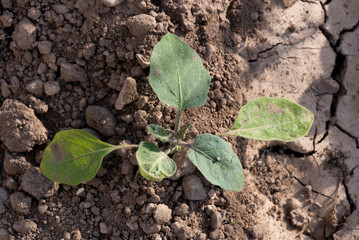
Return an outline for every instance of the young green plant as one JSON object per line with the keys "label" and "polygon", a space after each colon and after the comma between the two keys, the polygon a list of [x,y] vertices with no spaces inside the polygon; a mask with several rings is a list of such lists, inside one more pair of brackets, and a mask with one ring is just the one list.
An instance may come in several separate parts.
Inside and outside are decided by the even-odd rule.
{"label": "young green plant", "polygon": [[[177,109],[177,113],[174,130],[168,129],[152,124],[147,126],[149,133],[162,142],[168,143],[169,147],[166,151],[161,151],[154,143],[145,141],[137,145],[112,145],[101,141],[85,131],[77,129],[58,132],[51,143],[46,147],[40,168],[43,175],[54,181],[71,185],[75,185],[93,178],[98,171],[104,157],[114,150],[126,148],[137,148],[136,157],[141,175],[148,180],[160,181],[164,178],[172,176],[176,171],[176,163],[169,157],[175,152],[183,148],[189,148],[189,158],[209,182],[226,190],[240,191],[244,183],[242,164],[230,145],[220,137],[208,133],[197,136],[193,143],[185,142],[185,134],[190,128],[190,123],[181,126],[181,117],[184,110],[190,108],[203,106],[206,101],[211,79],[209,74],[204,67],[201,59],[195,51],[179,38],[172,34],[168,34],[154,47],[150,62],[150,72],[149,83],[161,102]],[[280,98],[260,97],[250,101],[240,109],[238,116],[232,127],[220,136],[238,136],[252,139],[270,141],[293,141],[307,134],[314,120],[314,115],[307,109],[286,99]]]}

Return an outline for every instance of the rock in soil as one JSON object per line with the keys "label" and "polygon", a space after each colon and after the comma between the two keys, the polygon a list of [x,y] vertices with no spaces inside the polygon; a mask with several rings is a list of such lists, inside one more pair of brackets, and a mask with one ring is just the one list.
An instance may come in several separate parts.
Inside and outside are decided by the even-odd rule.
{"label": "rock in soil", "polygon": [[292,223],[294,226],[303,227],[307,222],[308,224],[308,218],[305,213],[306,212],[297,209],[296,210],[292,210],[289,214],[292,221]]}
{"label": "rock in soil", "polygon": [[132,102],[138,97],[137,88],[137,84],[135,79],[130,77],[127,77],[125,81],[123,86],[116,101],[115,106],[116,109],[119,110],[123,109],[124,106]]}
{"label": "rock in soil", "polygon": [[12,209],[19,213],[26,214],[28,214],[31,208],[32,200],[32,198],[28,196],[27,196],[22,192],[14,192],[10,197],[10,202]]}
{"label": "rock in soil", "polygon": [[44,85],[43,81],[39,80],[34,80],[34,81],[30,83],[26,86],[26,90],[30,93],[38,97],[42,97],[44,92]]}
{"label": "rock in soil", "polygon": [[23,155],[17,154],[11,154],[10,152],[6,151],[5,154],[3,166],[6,173],[10,175],[21,175],[25,173],[27,169],[31,167],[31,165],[30,163],[26,161],[26,159]]}
{"label": "rock in soil", "polygon": [[38,44],[38,49],[41,54],[46,55],[50,53],[51,52],[52,44],[50,41],[40,41]]}
{"label": "rock in soil", "polygon": [[42,204],[38,205],[38,209],[37,207],[39,213],[42,214],[43,214],[47,211],[48,207],[48,205],[46,204]]}
{"label": "rock in soil", "polygon": [[20,220],[15,222],[13,225],[13,229],[18,232],[20,233],[35,232],[37,229],[37,224],[32,221],[28,219],[23,219],[25,220]]}
{"label": "rock in soil", "polygon": [[12,152],[21,152],[28,151],[32,150],[32,147],[36,145],[45,143],[47,139],[47,130],[39,119],[35,116],[34,111],[23,104],[19,101],[10,99],[6,99],[0,109],[0,135],[1,139],[7,148]]}
{"label": "rock in soil", "polygon": [[116,124],[116,119],[112,112],[110,111],[106,108],[98,106],[88,106],[86,110],[86,121],[89,126],[95,129],[105,136],[111,136],[115,135],[116,131],[115,132]]}
{"label": "rock in soil", "polygon": [[109,7],[114,7],[122,3],[123,2],[125,1],[123,0],[101,0],[102,3]]}
{"label": "rock in soil", "polygon": [[78,65],[76,64],[70,64],[66,63],[61,66],[61,79],[62,79],[66,82],[76,82],[85,83],[87,80],[87,75],[84,69]]}
{"label": "rock in soil", "polygon": [[222,224],[223,219],[221,214],[218,212],[213,212],[211,215],[211,226],[213,230],[220,228]]}
{"label": "rock in soil", "polygon": [[0,16],[0,21],[2,22],[5,27],[10,27],[13,23],[13,15],[12,13],[8,11],[4,11],[3,15]]}
{"label": "rock in soil", "polygon": [[146,35],[152,29],[156,26],[156,22],[155,18],[149,15],[145,14],[140,14],[135,16],[129,17],[126,23],[126,25],[130,31],[133,36],[137,37],[141,37]]}
{"label": "rock in soil", "polygon": [[59,184],[52,181],[43,176],[39,171],[39,169],[34,167],[30,167],[23,176],[22,179],[21,183],[21,187],[24,191],[28,193],[37,199],[45,198],[53,196],[57,191],[59,187]]}
{"label": "rock in soil", "polygon": [[154,213],[154,218],[158,224],[164,224],[170,221],[172,216],[172,211],[167,205],[163,204],[159,204],[156,209]]}
{"label": "rock in soil", "polygon": [[135,112],[134,115],[135,122],[134,127],[137,128],[145,128],[147,126],[148,120],[147,122],[147,117],[148,115],[146,111],[142,110],[139,110]]}
{"label": "rock in soil", "polygon": [[194,234],[191,228],[186,225],[182,227],[177,231],[177,234],[176,234],[179,239],[188,239],[192,238]]}
{"label": "rock in soil", "polygon": [[9,199],[9,194],[7,190],[8,189],[3,188],[5,187],[0,187],[0,204],[4,204],[8,203]]}
{"label": "rock in soil", "polygon": [[183,203],[181,204],[175,208],[175,215],[182,217],[184,217],[188,215],[189,211],[189,206],[185,203]]}
{"label": "rock in soil", "polygon": [[201,180],[198,176],[194,175],[188,175],[190,176],[185,176],[183,179],[182,185],[184,193],[185,198],[188,200],[203,200],[205,199],[207,195],[206,192],[203,187]]}
{"label": "rock in soil", "polygon": [[0,240],[6,240],[10,239],[10,236],[7,230],[3,228],[0,228]]}
{"label": "rock in soil", "polygon": [[104,234],[109,234],[109,230],[106,224],[106,223],[101,222],[99,226],[100,230],[101,233]]}
{"label": "rock in soil", "polygon": [[3,186],[10,190],[14,190],[18,188],[18,182],[16,181],[14,177],[10,176],[8,176],[5,180]]}
{"label": "rock in soil", "polygon": [[301,203],[295,198],[291,198],[287,199],[287,209],[289,213],[291,211],[297,209],[301,206]]}
{"label": "rock in soil", "polygon": [[152,223],[146,223],[142,221],[140,221],[140,226],[143,231],[147,234],[152,234],[160,232],[161,228],[161,226],[160,225],[155,223],[151,224]]}
{"label": "rock in soil", "polygon": [[193,174],[196,168],[194,164],[192,162],[188,157],[188,151],[189,150],[185,149],[180,152],[176,152],[173,156],[172,158],[174,162],[175,162],[177,166],[177,170],[174,175],[173,175],[169,178],[172,180],[177,180],[182,177],[188,175]]}
{"label": "rock in soil", "polygon": [[51,96],[55,95],[61,91],[61,89],[60,84],[56,81],[49,81],[44,83],[44,91],[46,95]]}
{"label": "rock in soil", "polygon": [[23,50],[30,50],[34,48],[34,44],[36,39],[36,35],[37,31],[35,26],[29,19],[25,18],[24,18],[15,26],[15,30],[12,35],[14,40],[19,48]]}
{"label": "rock in soil", "polygon": [[225,236],[222,230],[218,229],[215,230],[210,233],[210,239],[213,240],[221,239],[225,239]]}

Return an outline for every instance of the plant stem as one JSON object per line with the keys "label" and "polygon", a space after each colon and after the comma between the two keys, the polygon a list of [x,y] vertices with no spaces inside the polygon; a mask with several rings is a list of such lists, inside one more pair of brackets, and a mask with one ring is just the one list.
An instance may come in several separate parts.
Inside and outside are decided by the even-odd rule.
{"label": "plant stem", "polygon": [[172,146],[168,149],[165,151],[163,152],[167,155],[169,155],[175,152],[176,151],[176,147],[177,147],[174,143],[173,146]]}
{"label": "plant stem", "polygon": [[175,132],[175,136],[177,134],[180,127],[181,122],[181,118],[183,110],[182,109],[178,109],[177,115],[176,118]]}
{"label": "plant stem", "polygon": [[122,145],[118,145],[114,146],[114,150],[125,148],[138,148],[139,146],[140,145],[132,144],[120,144]]}

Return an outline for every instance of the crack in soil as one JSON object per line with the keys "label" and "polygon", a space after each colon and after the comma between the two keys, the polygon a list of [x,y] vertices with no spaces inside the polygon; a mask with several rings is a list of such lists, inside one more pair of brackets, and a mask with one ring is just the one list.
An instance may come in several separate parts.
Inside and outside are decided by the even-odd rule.
{"label": "crack in soil", "polygon": [[[273,146],[265,148],[259,151],[259,159],[265,155],[271,154],[274,153],[281,155],[290,156],[294,156],[299,158],[303,157],[307,157],[312,155],[316,152],[312,151],[310,152],[305,154],[294,151],[289,149],[285,149],[280,146],[276,145],[278,146]],[[306,184],[300,179],[292,172],[290,171],[284,163],[280,161],[275,158],[286,170],[290,176],[294,178],[298,183],[304,187],[305,187],[309,184]],[[333,198],[316,190],[312,188],[311,192],[318,194],[327,198],[333,199]]]}
{"label": "crack in soil", "polygon": [[[319,143],[323,141],[329,134],[329,128],[334,126],[338,128],[342,132],[348,136],[356,141],[358,148],[358,139],[351,134],[340,126],[339,124],[333,123],[333,119],[335,121],[336,113],[338,107],[339,99],[346,94],[347,90],[345,88],[343,84],[344,77],[347,69],[347,62],[348,60],[346,56],[337,50],[343,40],[343,35],[348,32],[352,32],[356,30],[359,25],[359,20],[352,28],[348,29],[344,29],[340,32],[338,40],[334,43],[334,36],[328,30],[323,27],[323,25],[319,27],[322,33],[327,39],[334,52],[336,53],[336,58],[334,67],[331,76],[339,85],[339,91],[333,95],[333,99],[331,105],[331,116],[332,120],[326,121],[326,132],[323,136],[318,142]],[[342,178],[341,182],[345,190],[345,195],[350,207],[350,215],[355,211],[357,207],[354,202],[352,198],[348,187],[346,181],[347,176],[345,176],[346,172],[342,168],[341,175],[342,173]],[[328,16],[326,10],[324,6],[330,3],[333,0],[329,0],[322,4],[321,5],[323,10],[325,14],[325,22],[327,22]],[[351,171],[349,176],[353,175],[355,167]],[[336,231],[330,236],[332,237],[337,231]]]}
{"label": "crack in soil", "polygon": [[[257,53],[257,57],[253,59],[248,59],[248,62],[251,63],[258,61],[258,59],[265,59],[270,57],[272,56],[264,57],[259,55],[261,55],[274,49],[279,46],[294,46],[299,44],[303,42],[318,32],[314,32],[314,33],[308,36],[303,38],[296,42],[290,43],[286,43],[280,42],[275,44],[268,48]],[[319,50],[319,48],[299,48],[302,49],[312,49]],[[282,57],[277,56],[280,58]],[[294,57],[293,57],[291,58],[296,58]]]}
{"label": "crack in soil", "polygon": [[350,192],[345,180],[343,178],[342,183],[343,184],[345,191],[346,197],[350,207],[350,214],[351,214],[355,211],[357,207],[354,201],[351,196]]}

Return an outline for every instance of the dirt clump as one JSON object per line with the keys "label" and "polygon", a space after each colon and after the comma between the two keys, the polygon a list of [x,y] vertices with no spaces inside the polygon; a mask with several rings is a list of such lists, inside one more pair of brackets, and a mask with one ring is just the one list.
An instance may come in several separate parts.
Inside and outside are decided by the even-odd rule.
{"label": "dirt clump", "polygon": [[45,143],[47,139],[47,131],[40,120],[35,116],[34,111],[26,106],[22,103],[16,100],[7,99],[3,104],[0,110],[0,137],[3,142],[10,151],[15,152],[23,152],[32,150],[33,146]]}
{"label": "dirt clump", "polygon": [[59,184],[52,181],[43,176],[40,172],[38,168],[32,167],[28,169],[22,177],[21,183],[21,187],[24,191],[28,193],[34,197],[39,200],[42,198],[47,198],[53,196],[57,191],[59,187]]}
{"label": "dirt clump", "polygon": [[95,129],[105,136],[111,136],[115,135],[116,119],[114,115],[107,109],[103,107],[97,106],[88,106],[86,110],[86,121],[89,126]]}

